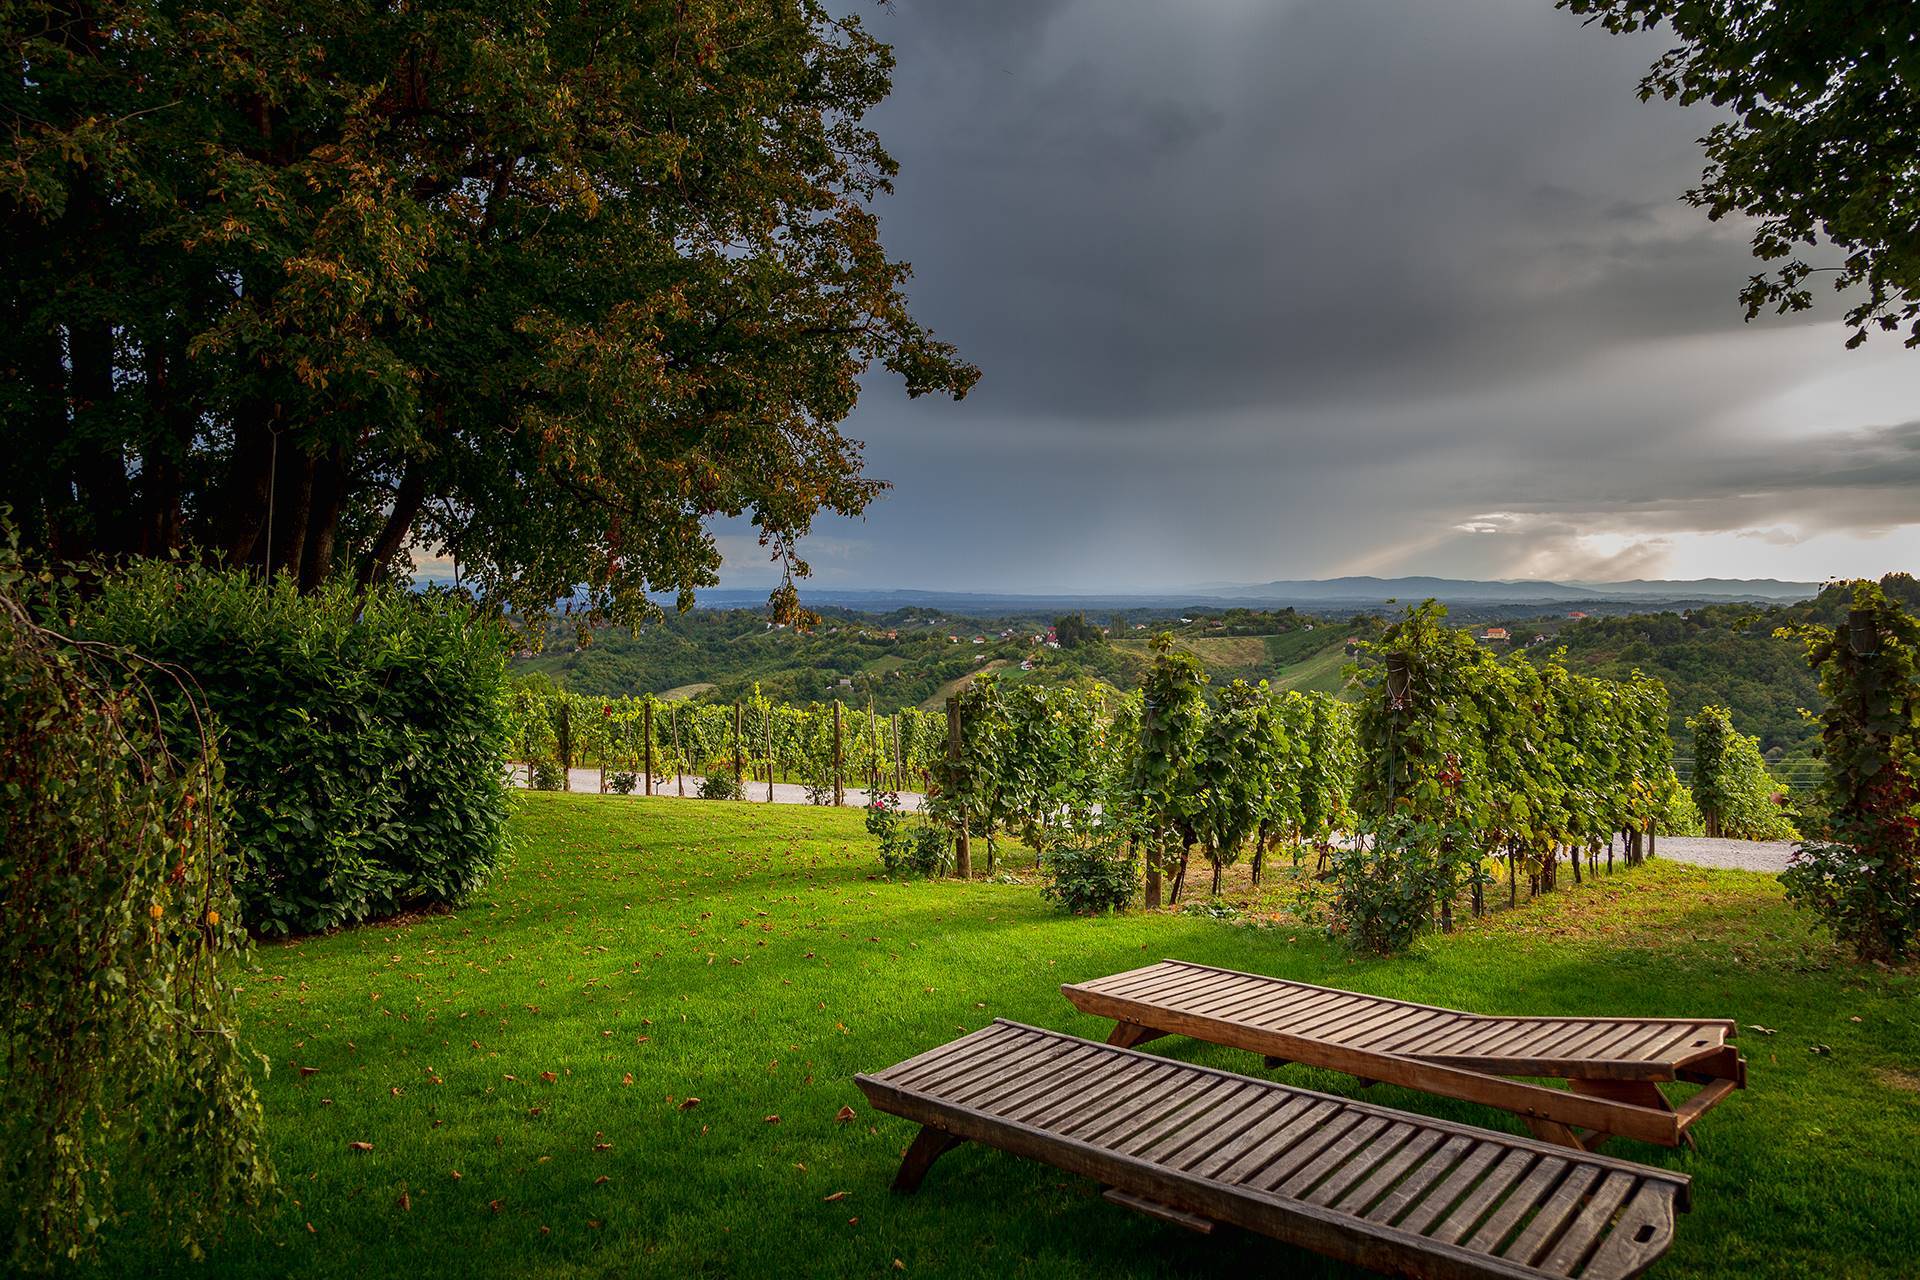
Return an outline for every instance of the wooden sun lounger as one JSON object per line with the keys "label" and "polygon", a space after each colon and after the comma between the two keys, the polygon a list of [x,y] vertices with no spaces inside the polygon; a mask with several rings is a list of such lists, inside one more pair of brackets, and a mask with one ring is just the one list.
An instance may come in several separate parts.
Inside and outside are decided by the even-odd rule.
{"label": "wooden sun lounger", "polygon": [[[1692,1123],[1745,1081],[1745,1061],[1730,1044],[1737,1026],[1726,1020],[1484,1016],[1173,960],[1167,961],[1061,989],[1076,1008],[1117,1022],[1108,1042],[1127,1048],[1162,1035],[1179,1034],[1267,1055],[1269,1066],[1293,1061],[1501,1108],[1520,1115],[1535,1137],[1589,1150],[1613,1134],[1670,1146],[1689,1140]],[[1674,1080],[1705,1086],[1675,1107],[1658,1086]],[[1518,1076],[1567,1078],[1570,1090],[1509,1078]]]}
{"label": "wooden sun lounger", "polygon": [[1684,1175],[1455,1124],[999,1020],[985,1028],[873,1075],[855,1077],[874,1107],[922,1124],[894,1180],[896,1190],[913,1191],[938,1156],[964,1140],[979,1142],[1104,1182],[1107,1199],[1202,1233],[1225,1222],[1377,1271],[1419,1277],[1574,1277],[1603,1280],[1637,1275],[1670,1247],[1676,1212],[1689,1208],[1689,1179]]}

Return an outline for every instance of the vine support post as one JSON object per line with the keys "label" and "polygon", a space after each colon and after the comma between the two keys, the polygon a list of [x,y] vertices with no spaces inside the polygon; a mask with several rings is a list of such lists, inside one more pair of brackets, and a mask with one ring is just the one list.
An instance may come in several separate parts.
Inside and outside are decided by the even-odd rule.
{"label": "vine support post", "polygon": [[906,790],[905,783],[901,737],[901,722],[900,713],[896,712],[892,717],[894,769],[895,791]]}
{"label": "vine support post", "polygon": [[843,704],[836,698],[834,705],[833,780],[833,804],[838,807],[844,804],[844,788],[843,765],[844,761],[843,738]]}
{"label": "vine support post", "polygon": [[1647,827],[1646,846],[1646,857],[1650,859],[1654,858],[1656,853],[1656,834],[1657,822],[1653,819],[1649,819]]}
{"label": "vine support post", "polygon": [[734,706],[734,747],[733,754],[735,795],[744,798],[743,780],[744,756],[742,731],[743,727],[743,706],[737,700]]}
{"label": "vine support post", "polygon": [[649,694],[643,700],[643,743],[645,780],[644,794],[651,797],[654,793],[654,764],[652,698]]}
{"label": "vine support post", "polygon": [[867,772],[869,789],[878,789],[885,769],[880,762],[880,744],[875,707],[870,696],[869,707],[868,750],[872,753],[869,758],[869,766]]}
{"label": "vine support post", "polygon": [[772,726],[773,720],[772,709],[770,705],[764,709],[763,722],[763,734],[766,762],[767,792],[766,803],[770,804],[774,803],[775,793],[775,779],[776,765],[773,744]]}
{"label": "vine support post", "polygon": [[[946,704],[948,724],[948,758],[957,773],[962,754],[962,721],[958,698],[950,696]],[[955,874],[958,878],[971,879],[971,859],[970,838],[965,810],[962,806],[955,838]]]}

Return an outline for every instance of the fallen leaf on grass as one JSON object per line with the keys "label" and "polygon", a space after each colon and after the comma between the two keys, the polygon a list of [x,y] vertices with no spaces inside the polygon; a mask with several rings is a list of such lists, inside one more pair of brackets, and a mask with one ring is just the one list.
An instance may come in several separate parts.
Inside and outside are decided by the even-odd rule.
{"label": "fallen leaf on grass", "polygon": [[634,1076],[630,1072],[625,1074],[622,1083],[626,1086],[632,1086],[634,1082]]}
{"label": "fallen leaf on grass", "polygon": [[306,1077],[319,1073],[320,1069],[316,1067],[308,1066],[299,1066],[299,1076]]}
{"label": "fallen leaf on grass", "polygon": [[371,1152],[374,1148],[372,1143],[364,1141],[351,1141],[347,1144],[349,1149],[358,1152]]}
{"label": "fallen leaf on grass", "polygon": [[457,1181],[462,1180],[462,1175],[459,1170],[455,1169],[450,1171],[452,1180]]}
{"label": "fallen leaf on grass", "polygon": [[491,1212],[498,1214],[502,1212],[504,1208],[504,1201],[497,1199],[489,1201],[488,1206]]}
{"label": "fallen leaf on grass", "polygon": [[1809,1051],[1814,1054],[1822,1056],[1828,1056],[1832,1054],[1832,1048],[1825,1044],[1814,1044],[1809,1046]]}
{"label": "fallen leaf on grass", "polygon": [[405,1211],[410,1211],[411,1207],[410,1195],[403,1191],[399,1197],[397,1203],[400,1210]]}
{"label": "fallen leaf on grass", "polygon": [[771,1114],[765,1117],[765,1123],[770,1124],[777,1124],[781,1122],[781,1117],[776,1114]]}
{"label": "fallen leaf on grass", "polygon": [[594,1180],[593,1185],[598,1186],[607,1184],[611,1179],[606,1175],[601,1175]]}
{"label": "fallen leaf on grass", "polygon": [[612,1143],[603,1141],[594,1144],[593,1149],[596,1152],[603,1152],[612,1149]]}
{"label": "fallen leaf on grass", "polygon": [[551,1084],[557,1082],[557,1075],[551,1070],[542,1072],[540,1077],[542,1081]]}
{"label": "fallen leaf on grass", "polygon": [[1748,1024],[1746,1029],[1762,1035],[1771,1036],[1777,1033],[1777,1029],[1757,1024]]}
{"label": "fallen leaf on grass", "polygon": [[678,1109],[682,1111],[690,1110],[700,1105],[702,1099],[690,1096],[679,1103]]}
{"label": "fallen leaf on grass", "polygon": [[850,1193],[844,1190],[835,1192],[823,1197],[823,1202],[836,1202],[845,1198]]}
{"label": "fallen leaf on grass", "polygon": [[835,1118],[837,1123],[846,1123],[856,1118],[856,1113],[850,1106],[844,1105],[836,1114]]}

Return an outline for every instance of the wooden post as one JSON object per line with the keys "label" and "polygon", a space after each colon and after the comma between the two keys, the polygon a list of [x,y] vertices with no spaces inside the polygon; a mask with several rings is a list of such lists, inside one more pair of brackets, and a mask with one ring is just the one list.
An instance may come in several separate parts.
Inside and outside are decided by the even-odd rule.
{"label": "wooden post", "polygon": [[873,754],[868,774],[868,785],[870,790],[878,789],[883,771],[879,757],[880,741],[877,728],[876,714],[873,702],[870,697],[869,706],[869,744]]}
{"label": "wooden post", "polygon": [[744,754],[742,737],[743,717],[743,705],[736,701],[735,706],[734,735],[734,778],[736,795],[744,798],[743,780]]}
{"label": "wooden post", "polygon": [[[971,879],[971,866],[970,836],[967,827],[966,815],[962,813],[956,834],[956,850],[955,875],[963,879]],[[962,728],[960,711],[957,699],[950,696],[946,704],[949,733],[948,756],[950,762],[957,765],[961,755]]]}
{"label": "wooden post", "polygon": [[773,718],[770,705],[764,719],[764,741],[766,757],[766,768],[768,791],[766,802],[770,804],[774,802],[775,766],[771,729]]}
{"label": "wooden post", "polygon": [[897,711],[892,718],[895,791],[905,791],[900,715]]}
{"label": "wooden post", "polygon": [[1657,824],[1655,820],[1650,819],[1647,826],[1646,847],[1646,857],[1650,859],[1654,858],[1656,853],[1656,830]]}
{"label": "wooden post", "polygon": [[652,699],[649,694],[643,702],[643,720],[645,787],[645,794],[651,797],[654,793],[653,773],[654,769]]}
{"label": "wooden post", "polygon": [[833,804],[838,807],[844,804],[843,753],[843,705],[836,697],[834,704],[833,788]]}

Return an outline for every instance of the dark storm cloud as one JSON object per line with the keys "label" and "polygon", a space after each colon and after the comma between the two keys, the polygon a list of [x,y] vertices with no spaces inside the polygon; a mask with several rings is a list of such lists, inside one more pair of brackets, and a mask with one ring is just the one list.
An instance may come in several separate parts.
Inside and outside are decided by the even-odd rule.
{"label": "dark storm cloud", "polygon": [[[914,312],[983,367],[983,381],[964,405],[909,403],[877,376],[848,429],[869,441],[872,470],[897,485],[865,523],[824,528],[812,556],[824,580],[953,587],[1111,587],[1445,567],[1553,569],[1500,532],[1460,533],[1474,516],[1497,511],[1573,545],[1586,532],[1731,529],[1758,508],[1861,530],[1914,522],[1912,434],[1861,435],[1915,387],[1920,355],[1896,367],[1886,346],[1848,356],[1830,307],[1813,324],[1742,326],[1734,294],[1753,269],[1742,226],[1711,224],[1678,199],[1699,174],[1704,112],[1636,101],[1634,87],[1662,38],[1611,38],[1536,0],[1208,0],[1172,6],[1143,0],[900,0],[854,10],[898,52],[895,93],[870,120],[903,167],[896,193],[879,207],[889,249],[915,264]],[[1753,429],[1804,387],[1839,379],[1813,428],[1846,447],[1796,446],[1787,428]]]}

